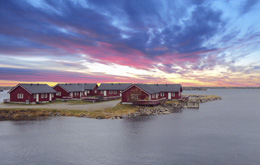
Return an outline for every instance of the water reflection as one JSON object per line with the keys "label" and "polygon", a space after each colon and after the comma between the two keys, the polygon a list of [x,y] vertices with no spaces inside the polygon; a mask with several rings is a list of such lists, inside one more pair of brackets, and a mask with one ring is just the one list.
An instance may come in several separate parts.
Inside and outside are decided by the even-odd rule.
{"label": "water reflection", "polygon": [[[259,114],[260,100],[260,90],[211,90],[207,93],[223,96],[224,100],[201,104],[200,110],[194,109],[183,109],[175,113],[167,115],[161,115],[138,117],[119,120],[100,120],[84,118],[66,117],[51,117],[46,119],[19,121],[4,121],[0,122],[0,164],[71,164],[127,164],[179,164],[208,165],[231,164],[242,165],[246,164],[253,165],[258,165],[260,161],[259,152],[260,144]],[[203,94],[203,92],[197,92],[197,94]]]}

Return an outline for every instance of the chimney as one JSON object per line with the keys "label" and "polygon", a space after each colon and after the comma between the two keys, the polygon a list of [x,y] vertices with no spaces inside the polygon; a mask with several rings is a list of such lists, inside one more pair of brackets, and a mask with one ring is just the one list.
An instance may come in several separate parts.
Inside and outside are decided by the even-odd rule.
{"label": "chimney", "polygon": [[167,84],[166,85],[167,87]]}
{"label": "chimney", "polygon": [[36,84],[39,85],[39,84],[40,83]]}
{"label": "chimney", "polygon": [[158,87],[158,82],[157,85]]}

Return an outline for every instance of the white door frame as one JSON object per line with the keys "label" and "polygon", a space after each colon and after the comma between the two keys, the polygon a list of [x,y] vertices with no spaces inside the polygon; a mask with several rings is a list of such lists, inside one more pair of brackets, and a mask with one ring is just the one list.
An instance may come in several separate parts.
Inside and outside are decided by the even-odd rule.
{"label": "white door frame", "polygon": [[49,101],[52,101],[52,94],[50,92],[49,97]]}
{"label": "white door frame", "polygon": [[108,91],[104,90],[104,96],[107,96],[107,92]]}
{"label": "white door frame", "polygon": [[36,102],[39,102],[39,94],[36,94]]}
{"label": "white door frame", "polygon": [[172,99],[171,95],[172,96],[171,92],[168,92],[168,99],[171,100]]}

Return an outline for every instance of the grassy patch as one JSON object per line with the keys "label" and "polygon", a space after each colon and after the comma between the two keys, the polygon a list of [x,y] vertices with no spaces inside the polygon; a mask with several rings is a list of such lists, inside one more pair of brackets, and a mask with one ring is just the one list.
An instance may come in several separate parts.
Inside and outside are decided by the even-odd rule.
{"label": "grassy patch", "polygon": [[122,115],[134,113],[138,108],[138,107],[130,105],[123,105],[119,103],[115,107],[111,108],[107,108],[94,111],[74,110],[62,110],[54,109],[36,108],[38,109],[32,108],[34,109],[26,108],[0,108],[0,119],[12,119],[28,117],[47,116],[67,116],[84,117],[97,118],[104,119],[111,118],[117,116],[122,116]]}
{"label": "grassy patch", "polygon": [[93,118],[109,118],[117,116],[122,116],[122,115],[134,113],[138,108],[138,107],[131,105],[124,105],[120,103],[118,103],[115,107],[111,108],[107,108],[100,110],[93,111],[89,112],[87,112],[87,116]]}

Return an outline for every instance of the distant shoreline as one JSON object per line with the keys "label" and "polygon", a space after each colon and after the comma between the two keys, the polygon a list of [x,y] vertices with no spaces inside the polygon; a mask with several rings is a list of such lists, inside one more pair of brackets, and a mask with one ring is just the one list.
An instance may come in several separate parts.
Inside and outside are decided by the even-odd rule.
{"label": "distant shoreline", "polygon": [[[200,86],[196,87],[192,86],[183,86],[183,88],[182,86],[183,90],[200,90],[215,89],[260,89],[260,85],[259,87],[214,87]],[[0,90],[9,90],[14,87],[10,86],[0,86]]]}
{"label": "distant shoreline", "polygon": [[200,90],[204,91],[205,89],[205,91],[209,89],[260,89],[260,87],[183,87],[183,90]]}

